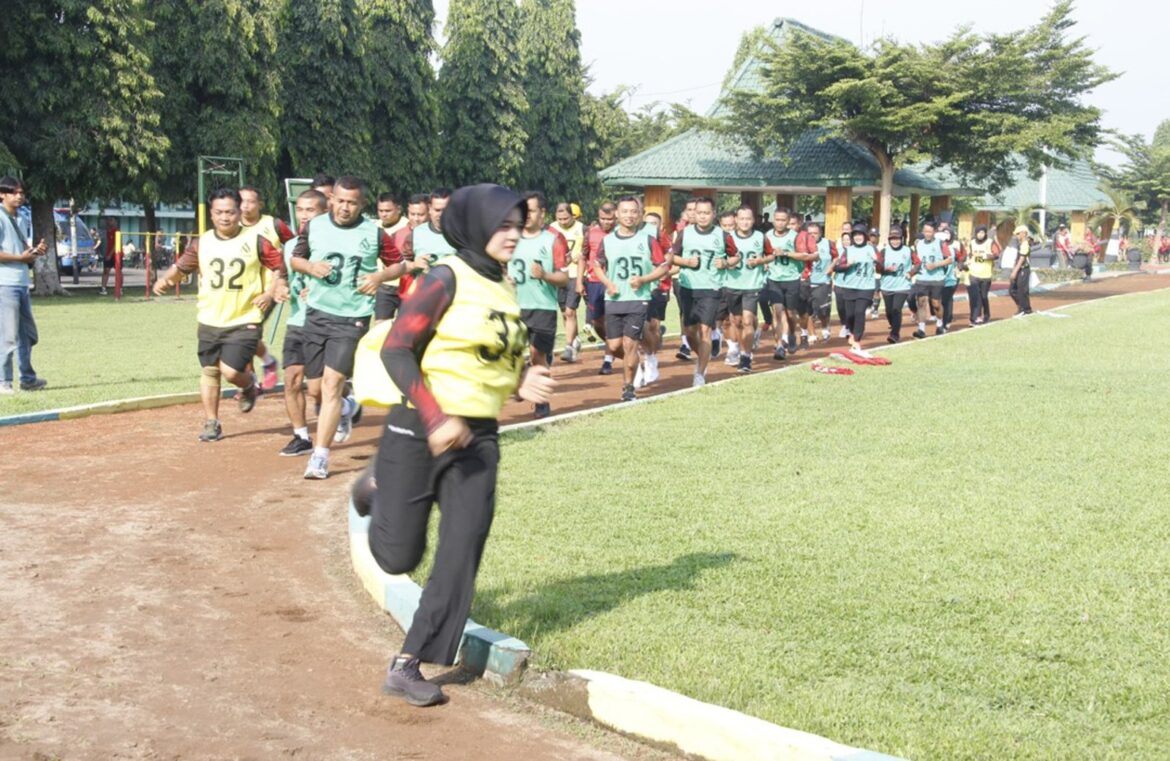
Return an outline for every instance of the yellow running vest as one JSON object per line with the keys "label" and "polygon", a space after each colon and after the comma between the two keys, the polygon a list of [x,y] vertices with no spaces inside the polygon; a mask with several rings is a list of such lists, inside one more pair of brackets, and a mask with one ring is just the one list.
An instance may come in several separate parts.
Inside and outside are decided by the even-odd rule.
{"label": "yellow running vest", "polygon": [[570,228],[565,229],[555,222],[551,225],[551,229],[563,235],[567,243],[569,264],[566,272],[572,280],[576,277],[585,233],[584,225],[578,220]]}
{"label": "yellow running vest", "polygon": [[449,256],[436,265],[448,267],[454,272],[456,288],[453,301],[435,327],[435,333],[425,350],[420,363],[424,381],[445,414],[473,418],[497,419],[504,404],[516,390],[523,365],[523,355],[528,343],[527,330],[522,322],[514,287],[506,281],[494,282],[480,275],[458,257]]}
{"label": "yellow running vest", "polygon": [[276,228],[275,221],[271,215],[262,215],[258,221],[253,225],[248,225],[241,220],[241,226],[244,230],[254,234],[258,234],[270,242],[278,249],[283,248],[283,243]]}
{"label": "yellow running vest", "polygon": [[199,286],[197,302],[197,319],[200,324],[216,327],[229,327],[262,322],[263,314],[251,302],[265,290],[267,277],[259,256],[259,240],[255,227],[242,229],[236,236],[228,240],[221,240],[212,229],[200,235],[198,247],[199,273]]}
{"label": "yellow running vest", "polygon": [[989,237],[982,243],[972,240],[970,244],[971,254],[968,263],[969,275],[974,278],[989,280],[993,278],[994,260],[992,253],[992,241]]}

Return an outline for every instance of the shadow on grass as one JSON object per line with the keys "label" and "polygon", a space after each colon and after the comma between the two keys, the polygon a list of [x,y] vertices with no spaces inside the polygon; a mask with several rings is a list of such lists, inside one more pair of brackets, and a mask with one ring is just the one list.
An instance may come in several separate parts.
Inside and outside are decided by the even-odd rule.
{"label": "shadow on grass", "polygon": [[705,571],[725,567],[738,558],[734,553],[692,553],[677,558],[669,564],[642,567],[613,573],[587,575],[560,580],[547,584],[528,596],[504,603],[500,602],[501,593],[485,592],[476,596],[474,618],[529,642],[542,634],[567,629],[591,617],[608,612],[637,597],[664,591],[690,589],[698,576]]}

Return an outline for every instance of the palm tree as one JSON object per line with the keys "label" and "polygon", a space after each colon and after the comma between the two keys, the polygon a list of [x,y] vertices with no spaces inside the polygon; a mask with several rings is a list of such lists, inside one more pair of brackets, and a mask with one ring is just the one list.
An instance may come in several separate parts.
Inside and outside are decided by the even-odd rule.
{"label": "palm tree", "polygon": [[1100,227],[1102,231],[1102,239],[1108,239],[1107,230],[1111,233],[1114,229],[1121,235],[1132,231],[1141,225],[1139,217],[1140,211],[1138,204],[1134,202],[1132,195],[1113,188],[1102,188],[1110,200],[1097,205],[1089,210],[1089,223],[1091,227]]}
{"label": "palm tree", "polygon": [[[996,228],[997,237],[1006,228],[1008,238],[1016,227],[1023,225],[1029,229],[1030,235],[1040,241],[1044,241],[1045,237],[1043,232],[1040,228],[1037,216],[1042,207],[1038,205],[1029,205],[1006,211],[994,212],[992,218]],[[1005,236],[1001,236],[1001,244]]]}

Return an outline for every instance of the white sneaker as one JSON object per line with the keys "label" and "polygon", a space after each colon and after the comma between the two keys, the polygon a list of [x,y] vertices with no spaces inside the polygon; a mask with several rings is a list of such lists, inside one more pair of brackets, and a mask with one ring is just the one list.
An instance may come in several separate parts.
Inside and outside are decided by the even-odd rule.
{"label": "white sneaker", "polygon": [[728,366],[738,366],[740,358],[740,351],[731,351],[729,350],[724,360],[724,364]]}
{"label": "white sneaker", "polygon": [[842,326],[839,333],[839,338],[847,338],[851,335],[848,329]]}
{"label": "white sneaker", "polygon": [[635,377],[633,381],[633,385],[635,389],[641,388],[645,386],[644,373],[644,368],[642,363],[639,363],[636,372]]}
{"label": "white sneaker", "polygon": [[581,342],[579,337],[575,338],[570,347],[572,351],[572,361],[574,362],[578,361],[580,355],[581,347]]}
{"label": "white sneaker", "polygon": [[[335,431],[334,438],[334,443],[344,443],[352,436],[352,414],[348,416],[343,414],[340,418]],[[352,397],[348,397],[347,400],[353,402],[356,408],[356,402]]]}
{"label": "white sneaker", "polygon": [[644,363],[645,368],[644,377],[644,382],[646,386],[657,381],[660,376],[658,365],[658,359],[656,355],[650,355],[645,358]]}
{"label": "white sneaker", "polygon": [[822,340],[825,342],[829,342],[831,335],[829,329],[822,329]]}
{"label": "white sneaker", "polygon": [[761,334],[761,329],[757,328],[754,333],[752,348],[753,353],[759,349]]}
{"label": "white sneaker", "polygon": [[0,381],[0,395],[10,395],[14,394],[14,390],[13,386],[11,382],[4,382]]}
{"label": "white sneaker", "polygon": [[692,387],[701,387],[706,385],[706,380],[704,376],[696,371],[693,376],[693,380]]}
{"label": "white sneaker", "polygon": [[304,479],[317,480],[323,480],[328,478],[328,458],[324,455],[315,453],[311,455],[304,474]]}

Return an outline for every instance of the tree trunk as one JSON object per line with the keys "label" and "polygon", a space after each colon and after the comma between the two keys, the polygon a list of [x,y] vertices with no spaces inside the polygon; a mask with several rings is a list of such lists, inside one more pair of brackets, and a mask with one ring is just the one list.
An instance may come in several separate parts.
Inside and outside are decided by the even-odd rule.
{"label": "tree trunk", "polygon": [[152,202],[146,202],[143,204],[146,230],[150,234],[157,232],[156,208]]}
{"label": "tree trunk", "polygon": [[37,259],[34,265],[35,281],[34,294],[38,296],[59,295],[68,295],[60,281],[57,254],[56,227],[52,200],[34,200],[31,205],[34,243],[44,238],[48,252]]}
{"label": "tree trunk", "polygon": [[890,227],[890,219],[892,207],[893,188],[895,169],[893,158],[883,151],[879,150],[871,150],[881,169],[880,208],[874,210],[874,216],[878,221],[878,225],[880,232],[880,243],[887,241]]}

